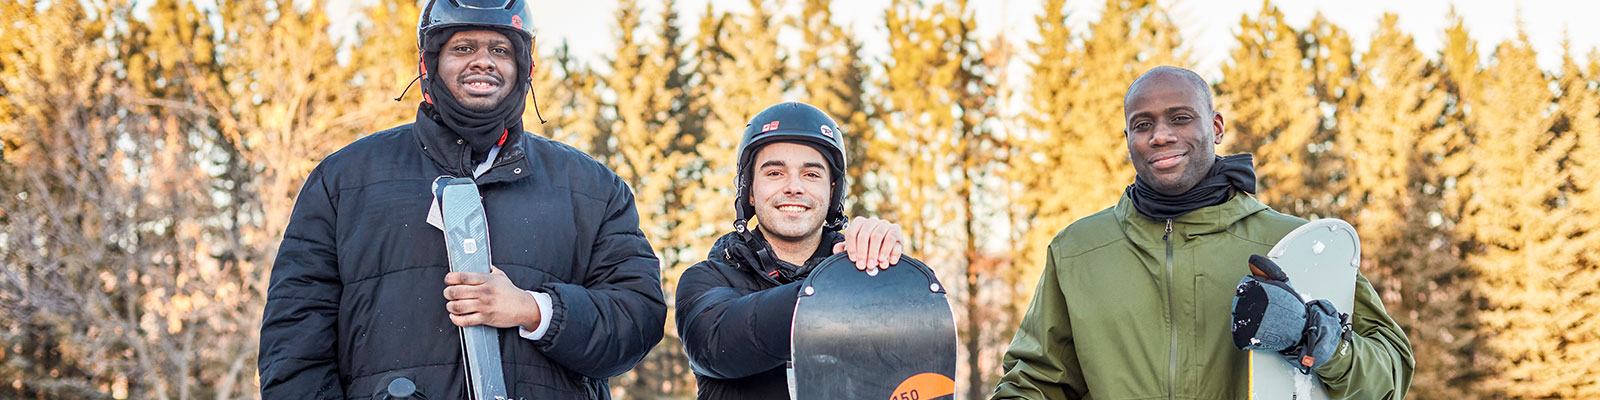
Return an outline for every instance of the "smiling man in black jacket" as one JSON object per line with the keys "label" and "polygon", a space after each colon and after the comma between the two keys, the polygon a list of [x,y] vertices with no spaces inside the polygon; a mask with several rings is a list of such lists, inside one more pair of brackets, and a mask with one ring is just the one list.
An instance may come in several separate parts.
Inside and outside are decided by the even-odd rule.
{"label": "smiling man in black jacket", "polygon": [[[707,259],[684,271],[676,291],[678,329],[697,379],[699,399],[783,399],[789,397],[785,364],[790,358],[790,327],[801,281],[822,260],[837,252],[846,251],[861,271],[885,268],[899,261],[902,249],[900,226],[875,218],[856,217],[845,229],[843,198],[847,189],[843,140],[837,124],[821,110],[803,103],[782,103],[763,110],[748,123],[739,146],[737,167],[736,230],[717,239]],[[746,225],[753,215],[760,224],[753,229]]]}
{"label": "smiling man in black jacket", "polygon": [[[661,339],[666,309],[660,287],[659,262],[639,229],[632,192],[613,172],[574,148],[524,132],[521,120],[532,69],[532,31],[524,25],[532,15],[524,0],[458,0],[429,2],[418,24],[423,97],[414,123],[369,135],[327,157],[306,177],[274,264],[262,324],[259,362],[262,397],[268,399],[371,399],[391,378],[408,377],[428,399],[463,399],[465,380],[457,326],[487,325],[501,328],[499,342],[506,385],[512,398],[608,398],[607,379],[633,367]],[[450,272],[442,232],[428,220],[434,180],[441,176],[474,177],[483,196],[495,269],[492,274]]]}

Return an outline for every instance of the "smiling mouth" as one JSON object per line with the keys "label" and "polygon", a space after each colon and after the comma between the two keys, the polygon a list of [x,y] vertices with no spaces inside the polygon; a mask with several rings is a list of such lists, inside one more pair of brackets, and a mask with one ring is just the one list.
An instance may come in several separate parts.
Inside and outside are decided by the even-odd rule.
{"label": "smiling mouth", "polygon": [[1164,169],[1173,167],[1179,164],[1180,160],[1188,153],[1181,153],[1157,158],[1150,160],[1150,165],[1156,169]]}
{"label": "smiling mouth", "polygon": [[502,85],[499,81],[493,77],[481,75],[477,75],[462,80],[461,87],[466,90],[468,94],[481,96],[486,95],[492,95]]}
{"label": "smiling mouth", "polygon": [[779,211],[786,212],[802,212],[807,211],[808,207],[797,205],[783,205],[776,207]]}

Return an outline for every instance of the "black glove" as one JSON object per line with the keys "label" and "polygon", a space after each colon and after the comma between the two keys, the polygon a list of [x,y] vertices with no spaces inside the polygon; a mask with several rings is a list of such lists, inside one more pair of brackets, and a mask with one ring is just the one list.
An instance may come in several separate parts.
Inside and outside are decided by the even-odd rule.
{"label": "black glove", "polygon": [[1326,300],[1305,301],[1289,284],[1287,275],[1272,261],[1260,255],[1252,255],[1249,260],[1252,274],[1245,277],[1238,284],[1232,307],[1233,322],[1230,326],[1236,347],[1243,350],[1261,350],[1278,352],[1305,374],[1322,365],[1334,354],[1342,340],[1349,340],[1348,316],[1340,313]]}

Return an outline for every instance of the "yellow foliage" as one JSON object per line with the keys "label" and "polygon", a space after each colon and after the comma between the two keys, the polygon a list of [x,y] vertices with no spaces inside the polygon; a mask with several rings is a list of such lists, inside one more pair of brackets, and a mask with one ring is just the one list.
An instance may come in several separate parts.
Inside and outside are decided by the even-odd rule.
{"label": "yellow foliage", "polygon": [[1242,16],[1238,36],[1239,47],[1234,50],[1231,63],[1222,67],[1223,79],[1216,83],[1220,101],[1217,107],[1225,116],[1224,146],[1227,150],[1219,153],[1253,153],[1257,174],[1258,197],[1269,205],[1286,212],[1300,214],[1309,211],[1307,194],[1318,192],[1327,180],[1312,171],[1316,168],[1312,145],[1324,140],[1320,127],[1318,98],[1309,96],[1317,77],[1301,64],[1308,58],[1300,48],[1301,32],[1287,25],[1282,12],[1264,0],[1262,14],[1254,19]]}
{"label": "yellow foliage", "polygon": [[[1019,264],[1026,270],[1021,275],[1035,280],[1043,267],[1045,248],[1054,235],[1075,220],[1114,205],[1126,186],[1133,183],[1134,171],[1127,157],[1122,102],[1127,86],[1141,73],[1160,64],[1188,67],[1187,56],[1179,53],[1179,34],[1166,9],[1155,3],[1107,0],[1100,18],[1091,24],[1087,33],[1074,35],[1066,26],[1065,2],[1047,2],[1045,16],[1039,20],[1041,41],[1030,45],[1040,58],[1032,67],[1030,132],[1017,143],[1015,175],[1010,178],[1022,187],[1017,200],[1028,217]],[[1026,285],[1014,300],[1025,303],[1031,296],[1032,285]]]}
{"label": "yellow foliage", "polygon": [[1555,206],[1569,173],[1559,165],[1572,146],[1573,137],[1557,135],[1550,130],[1553,119],[1546,111],[1553,98],[1526,37],[1498,45],[1491,64],[1484,72],[1480,95],[1469,99],[1469,121],[1478,131],[1490,135],[1471,150],[1475,168],[1460,185],[1469,196],[1461,225],[1481,245],[1468,255],[1468,262],[1480,275],[1480,292],[1490,304],[1481,314],[1484,331],[1489,334],[1488,348],[1497,353],[1494,365],[1497,373],[1484,384],[1515,397],[1572,396],[1576,387],[1572,375],[1563,372],[1561,337],[1566,330],[1557,314],[1570,302],[1561,301],[1573,267],[1574,244],[1566,239],[1575,227],[1570,208]]}
{"label": "yellow foliage", "polygon": [[[247,397],[257,390],[249,368],[272,254],[303,178],[322,157],[357,137],[415,119],[418,90],[393,100],[417,73],[417,1],[383,0],[363,10],[354,37],[332,37],[326,2],[147,2],[148,19],[131,20],[132,1],[0,1],[0,101],[0,259],[0,344],[9,363],[0,367],[0,397]],[[1133,179],[1123,138],[1122,95],[1135,76],[1154,65],[1190,66],[1179,34],[1162,1],[1111,0],[1084,29],[1069,29],[1066,0],[1045,0],[1025,61],[1028,74],[1015,124],[996,114],[1016,102],[1006,97],[1004,40],[982,41],[968,1],[895,1],[882,16],[888,53],[874,59],[859,52],[876,47],[831,21],[830,1],[751,0],[745,12],[714,12],[708,4],[694,37],[681,38],[676,1],[664,0],[658,16],[632,0],[617,8],[614,50],[592,71],[562,43],[536,40],[533,92],[540,102],[525,113],[526,129],[584,149],[617,172],[633,188],[643,230],[663,262],[663,287],[670,294],[682,269],[701,259],[733,220],[735,147],[748,119],[764,107],[789,99],[816,104],[838,119],[848,138],[851,214],[880,214],[906,229],[909,253],[931,261],[953,289],[965,343],[964,384],[981,394],[1007,327],[1030,296],[1049,238],[1072,221],[1111,205]],[[1600,231],[1600,69],[1600,52],[1581,60],[1568,50],[1559,71],[1542,72],[1526,38],[1501,43],[1484,65],[1463,19],[1452,11],[1439,54],[1423,54],[1393,15],[1383,17],[1369,44],[1358,50],[1345,31],[1322,16],[1295,27],[1268,1],[1260,13],[1240,18],[1234,48],[1215,85],[1226,120],[1224,152],[1255,152],[1263,200],[1288,214],[1349,218],[1364,236],[1364,270],[1412,339],[1418,360],[1415,396],[1600,398]],[[671,324],[666,338],[636,371],[614,381],[621,394],[686,396],[694,387]],[[997,256],[987,247],[1014,238],[1018,254]],[[795,44],[778,40],[784,30],[799,30]]]}

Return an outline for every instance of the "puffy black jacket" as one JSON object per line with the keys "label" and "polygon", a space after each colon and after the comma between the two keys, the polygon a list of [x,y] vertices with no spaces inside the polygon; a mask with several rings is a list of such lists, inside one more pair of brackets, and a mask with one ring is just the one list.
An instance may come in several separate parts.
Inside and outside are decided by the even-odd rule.
{"label": "puffy black jacket", "polygon": [[[443,292],[448,263],[442,232],[426,222],[433,180],[441,175],[470,176],[469,149],[431,119],[419,117],[417,122],[370,135],[327,157],[310,173],[298,197],[273,268],[262,325],[259,360],[261,392],[264,399],[371,399],[386,377],[408,376],[429,399],[461,399],[465,386],[458,329],[448,321]],[[494,166],[478,179],[488,221],[493,262],[520,288],[547,292],[553,300],[549,331],[538,342],[521,338],[516,328],[500,329],[499,341],[506,383],[512,398],[545,399],[606,398],[606,379],[631,369],[661,339],[666,309],[660,287],[659,262],[639,228],[632,192],[615,174],[583,153],[560,143],[525,133],[506,141]]]}
{"label": "puffy black jacket", "polygon": [[706,259],[683,272],[676,290],[677,327],[697,380],[699,399],[785,399],[789,397],[785,365],[790,357],[790,332],[800,281],[819,263],[830,255],[834,244],[844,239],[838,232],[826,232],[817,250],[803,266],[795,266],[774,258],[751,257],[729,249],[738,244],[737,232],[718,238]]}

